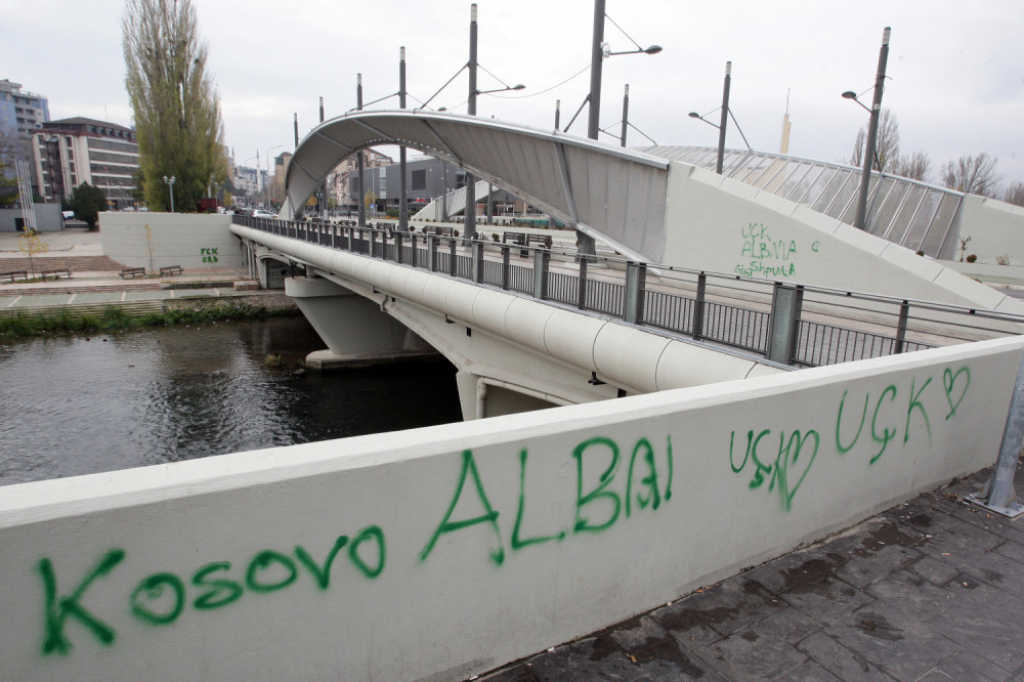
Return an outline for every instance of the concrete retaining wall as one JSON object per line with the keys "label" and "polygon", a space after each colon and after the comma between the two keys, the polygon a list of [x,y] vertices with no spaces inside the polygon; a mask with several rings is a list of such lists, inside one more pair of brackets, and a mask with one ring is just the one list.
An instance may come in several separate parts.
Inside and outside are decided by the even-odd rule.
{"label": "concrete retaining wall", "polygon": [[139,212],[105,212],[100,215],[101,243],[104,254],[130,267],[143,267],[152,273],[165,266],[179,265],[188,270],[244,267],[238,239],[230,232],[231,216],[215,214],[182,214]]}
{"label": "concrete retaining wall", "polygon": [[438,427],[252,452],[106,474],[0,487],[0,678],[57,680],[218,679],[458,680],[621,620],[855,522],[883,507],[994,462],[1024,339],[1017,337],[791,373]]}
{"label": "concrete retaining wall", "polygon": [[[972,254],[977,255],[977,264],[997,265],[997,258],[1006,257],[1009,265],[1024,266],[1024,207],[1016,206],[994,199],[968,194],[963,203],[960,236],[962,240],[971,237],[964,250],[964,256]],[[959,247],[955,258],[959,259]]]}
{"label": "concrete retaining wall", "polygon": [[1024,304],[909,250],[750,185],[684,164],[673,163],[669,179],[667,225],[666,262],[672,265],[838,289],[1024,313]]}

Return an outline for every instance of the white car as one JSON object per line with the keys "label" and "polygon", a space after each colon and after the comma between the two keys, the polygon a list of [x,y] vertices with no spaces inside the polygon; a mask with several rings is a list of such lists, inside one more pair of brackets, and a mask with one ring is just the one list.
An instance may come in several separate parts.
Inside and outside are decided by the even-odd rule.
{"label": "white car", "polygon": [[274,218],[277,216],[274,214],[269,211],[262,209],[257,209],[253,211],[253,217]]}

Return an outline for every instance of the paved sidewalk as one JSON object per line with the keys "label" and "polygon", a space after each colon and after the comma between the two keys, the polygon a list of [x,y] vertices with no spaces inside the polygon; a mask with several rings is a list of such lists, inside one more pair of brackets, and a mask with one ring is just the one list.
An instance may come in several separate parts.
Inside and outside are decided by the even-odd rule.
{"label": "paved sidewalk", "polygon": [[[962,500],[989,477],[988,471],[875,516],[844,533],[764,564],[714,586],[586,638],[563,645],[480,678],[489,682],[517,682],[615,680],[626,682],[685,680],[872,680],[983,681],[1024,680],[1024,516],[1015,521],[987,512]],[[1016,490],[1024,490],[1024,465],[1018,467]]]}

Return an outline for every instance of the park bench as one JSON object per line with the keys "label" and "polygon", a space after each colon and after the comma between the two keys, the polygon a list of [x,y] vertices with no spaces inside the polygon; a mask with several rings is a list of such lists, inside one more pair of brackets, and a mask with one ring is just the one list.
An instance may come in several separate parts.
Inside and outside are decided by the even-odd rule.
{"label": "park bench", "polygon": [[182,267],[179,265],[172,265],[170,266],[164,266],[159,268],[160,276],[169,276],[178,275],[182,274]]}
{"label": "park bench", "polygon": [[22,279],[27,279],[28,277],[27,271],[13,271],[11,272],[0,273],[0,278],[4,278],[8,279],[12,282],[14,282],[15,278],[19,277]]}
{"label": "park bench", "polygon": [[43,280],[52,275],[55,280],[59,279],[60,276],[63,275],[70,279],[71,275],[70,270],[66,268],[59,269],[45,270],[41,273]]}
{"label": "park bench", "polygon": [[119,274],[122,279],[126,279],[130,277],[135,278],[139,276],[145,276],[145,268],[141,267],[129,267],[121,270]]}

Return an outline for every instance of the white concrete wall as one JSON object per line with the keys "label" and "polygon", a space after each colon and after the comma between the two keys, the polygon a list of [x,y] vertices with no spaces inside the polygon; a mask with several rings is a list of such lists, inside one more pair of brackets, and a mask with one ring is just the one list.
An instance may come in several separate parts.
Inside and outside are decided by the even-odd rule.
{"label": "white concrete wall", "polygon": [[1024,305],[936,262],[919,256],[909,250],[747,184],[681,163],[672,163],[669,179],[667,225],[666,263],[686,267],[833,288],[1024,313]]}
{"label": "white concrete wall", "polygon": [[602,628],[845,526],[921,491],[994,462],[1024,339],[1017,337],[754,379],[424,429],[252,452],[111,473],[0,487],[0,678],[62,680],[457,680]]}
{"label": "white concrete wall", "polygon": [[[969,194],[965,199],[962,210],[961,229],[961,238],[971,237],[971,241],[966,244],[964,255],[976,254],[978,264],[997,264],[997,257],[1006,256],[1011,266],[1024,266],[1024,208],[993,199]],[[959,259],[959,241],[956,258]]]}
{"label": "white concrete wall", "polygon": [[179,265],[188,270],[244,267],[238,239],[230,232],[231,216],[216,214],[181,214],[142,212],[106,212],[100,214],[101,244],[104,254],[129,267],[145,267],[150,274],[165,266]]}

